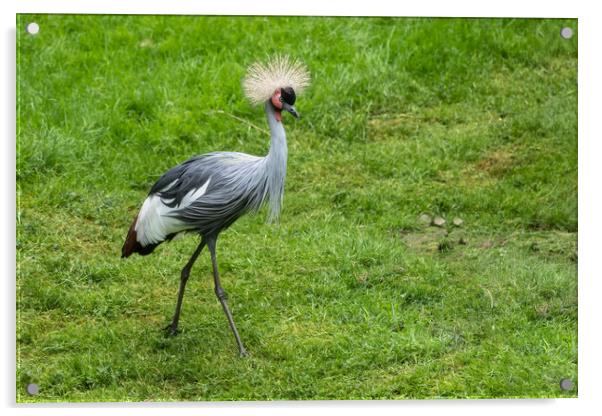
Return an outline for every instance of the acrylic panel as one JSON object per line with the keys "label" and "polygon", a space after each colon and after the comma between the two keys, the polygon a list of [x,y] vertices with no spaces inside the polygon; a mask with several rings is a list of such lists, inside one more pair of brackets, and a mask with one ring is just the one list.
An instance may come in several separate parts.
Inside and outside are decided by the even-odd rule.
{"label": "acrylic panel", "polygon": [[521,19],[64,15],[18,15],[17,25],[17,402],[200,401],[577,397],[577,19]]}

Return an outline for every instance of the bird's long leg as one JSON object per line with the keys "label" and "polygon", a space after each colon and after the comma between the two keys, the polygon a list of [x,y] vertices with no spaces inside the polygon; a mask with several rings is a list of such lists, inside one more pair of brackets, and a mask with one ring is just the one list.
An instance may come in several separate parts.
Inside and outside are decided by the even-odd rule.
{"label": "bird's long leg", "polygon": [[193,265],[197,259],[206,243],[204,238],[201,238],[201,241],[190,259],[182,270],[177,302],[176,309],[171,323],[165,329],[169,335],[175,335],[177,332],[179,318],[186,284],[189,277],[190,272]]}
{"label": "bird's long leg", "polygon": [[239,351],[241,356],[247,356],[247,351],[243,345],[239,335],[231,313],[227,304],[227,295],[220,283],[216,257],[216,237],[207,237],[207,244],[211,254],[215,288],[215,292],[220,302],[228,320],[231,329],[238,345]]}

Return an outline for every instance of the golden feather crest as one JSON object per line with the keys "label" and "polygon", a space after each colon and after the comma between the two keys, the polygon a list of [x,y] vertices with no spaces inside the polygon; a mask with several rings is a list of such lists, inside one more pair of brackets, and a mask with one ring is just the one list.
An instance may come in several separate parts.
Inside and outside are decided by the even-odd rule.
{"label": "golden feather crest", "polygon": [[296,59],[292,59],[286,55],[282,56],[279,55],[272,58],[267,63],[257,62],[250,66],[246,76],[243,81],[243,87],[245,94],[252,103],[259,104],[269,99],[277,88],[292,87],[297,95],[301,93],[310,83],[310,75],[305,65]]}

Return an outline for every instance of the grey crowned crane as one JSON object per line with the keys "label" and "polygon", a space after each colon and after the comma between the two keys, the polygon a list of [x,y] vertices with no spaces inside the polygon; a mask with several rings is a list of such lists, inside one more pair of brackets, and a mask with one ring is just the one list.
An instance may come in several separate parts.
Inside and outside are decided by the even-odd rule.
{"label": "grey crowned crane", "polygon": [[130,227],[122,249],[122,257],[128,257],[134,253],[147,256],[161,243],[172,239],[180,233],[195,233],[200,235],[200,243],[181,272],[176,308],[171,323],[164,329],[170,334],[177,334],[180,313],[185,287],[192,267],[206,244],[210,252],[215,289],[215,293],[221,304],[242,356],[247,354],[237,330],[227,302],[227,294],[221,286],[216,256],[216,242],[220,232],[227,228],[245,213],[258,211],[265,202],[269,202],[269,221],[276,219],[280,212],[283,195],[287,161],[287,145],[285,132],[282,122],[282,110],[298,118],[295,108],[296,95],[309,85],[309,75],[304,65],[286,57],[277,57],[264,64],[256,63],[250,67],[243,83],[245,93],[253,104],[263,103],[271,135],[270,150],[264,158],[236,152],[215,152],[193,157],[168,171],[155,183]]}

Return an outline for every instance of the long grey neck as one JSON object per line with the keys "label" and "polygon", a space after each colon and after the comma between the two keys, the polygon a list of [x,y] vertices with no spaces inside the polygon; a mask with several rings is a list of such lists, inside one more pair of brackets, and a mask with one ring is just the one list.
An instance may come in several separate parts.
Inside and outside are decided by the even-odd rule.
{"label": "long grey neck", "polygon": [[286,172],[287,158],[287,144],[285,131],[281,121],[276,120],[276,111],[269,100],[265,104],[265,110],[271,134],[271,140],[270,149],[265,159],[266,175],[270,205],[270,211],[268,219],[270,221],[277,219],[280,212],[283,197]]}

